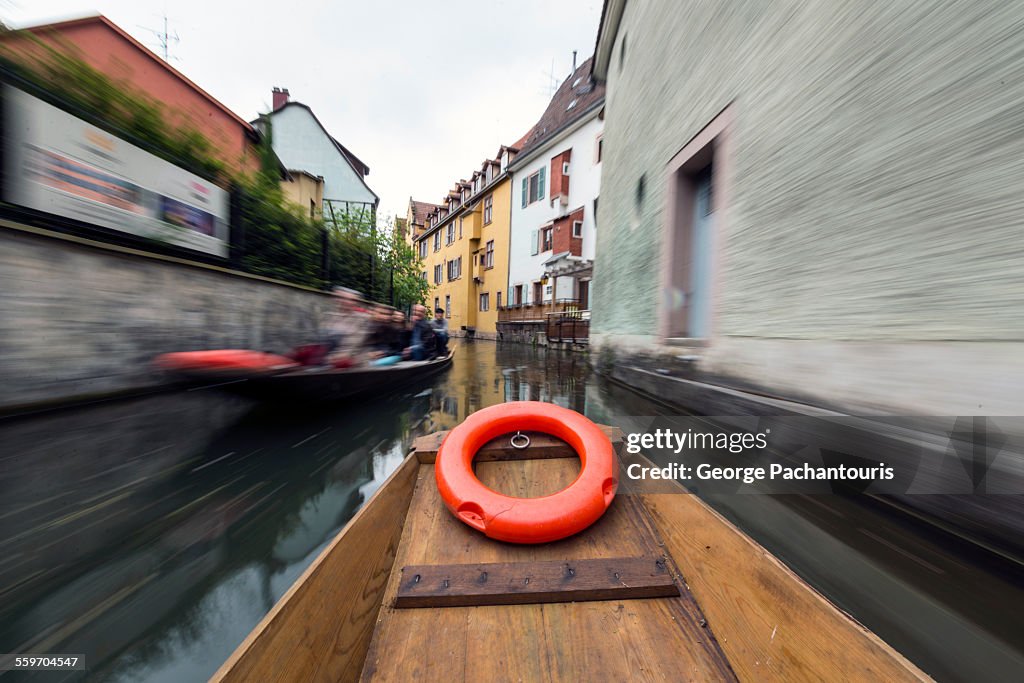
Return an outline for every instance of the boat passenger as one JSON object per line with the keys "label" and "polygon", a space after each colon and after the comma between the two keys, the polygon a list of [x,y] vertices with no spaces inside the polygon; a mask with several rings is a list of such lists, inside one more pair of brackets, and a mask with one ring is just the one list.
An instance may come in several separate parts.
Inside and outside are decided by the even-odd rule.
{"label": "boat passenger", "polygon": [[374,307],[374,319],[371,333],[368,338],[368,344],[370,352],[379,357],[391,356],[396,354],[401,355],[404,346],[398,346],[401,342],[400,334],[401,330],[394,325],[393,316],[396,312],[404,320],[404,316],[384,305]]}
{"label": "boat passenger", "polygon": [[325,330],[325,335],[329,350],[327,359],[331,364],[341,367],[345,367],[358,364],[363,360],[367,338],[370,332],[370,317],[368,312],[360,306],[360,294],[347,288],[337,287],[333,291],[337,303],[335,312],[329,314]]}
{"label": "boat passenger", "polygon": [[449,336],[448,327],[448,323],[444,316],[445,312],[443,308],[437,307],[435,310],[435,316],[431,323],[435,337],[436,355],[440,357],[446,356],[448,353],[447,345]]}
{"label": "boat passenger", "polygon": [[392,326],[394,335],[392,351],[400,355],[403,353],[404,349],[410,345],[411,333],[405,314],[400,311],[395,311],[392,315]]}
{"label": "boat passenger", "polygon": [[433,329],[426,319],[426,307],[418,304],[413,306],[412,313],[412,325],[410,345],[405,351],[405,355],[412,360],[420,361],[429,359],[433,356],[435,349],[435,343]]}

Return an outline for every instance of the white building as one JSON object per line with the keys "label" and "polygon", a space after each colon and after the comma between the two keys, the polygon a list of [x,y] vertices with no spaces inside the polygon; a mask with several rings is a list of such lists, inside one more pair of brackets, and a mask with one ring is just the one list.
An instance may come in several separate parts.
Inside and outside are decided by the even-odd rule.
{"label": "white building", "polygon": [[[323,212],[325,219],[332,219],[332,213],[361,213],[374,215],[380,198],[366,185],[365,177],[369,174],[369,167],[331,135],[327,131],[307,105],[289,100],[289,92],[285,89],[273,88],[273,110],[270,114],[272,148],[286,169],[300,170],[323,178]],[[257,120],[254,125],[261,126]]]}
{"label": "white building", "polygon": [[604,89],[591,81],[591,60],[586,60],[559,88],[539,121],[521,142],[521,149],[510,168],[512,175],[512,199],[508,301],[511,305],[544,303],[566,299],[578,300],[582,309],[589,308],[589,293],[596,239],[596,213],[600,183],[603,120],[599,117],[604,101]]}

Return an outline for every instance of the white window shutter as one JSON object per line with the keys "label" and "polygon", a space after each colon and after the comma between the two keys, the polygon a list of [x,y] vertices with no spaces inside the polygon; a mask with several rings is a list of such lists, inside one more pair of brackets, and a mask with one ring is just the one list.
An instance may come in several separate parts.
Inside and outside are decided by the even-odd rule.
{"label": "white window shutter", "polygon": [[531,255],[537,255],[539,252],[538,243],[539,245],[539,231],[534,229],[531,233],[531,249],[532,247]]}

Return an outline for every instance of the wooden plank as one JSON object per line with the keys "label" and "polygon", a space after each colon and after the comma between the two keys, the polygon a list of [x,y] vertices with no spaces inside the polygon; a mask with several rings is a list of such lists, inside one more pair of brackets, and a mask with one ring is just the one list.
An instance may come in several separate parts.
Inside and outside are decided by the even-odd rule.
{"label": "wooden plank", "polygon": [[372,635],[385,589],[391,572],[419,465],[411,454],[365,504],[213,676],[210,681],[224,682],[267,681],[351,681],[359,676]]}
{"label": "wooden plank", "polygon": [[[526,431],[524,434],[530,437],[530,447],[525,449],[517,449],[511,446],[510,435],[499,437],[490,441],[482,447],[475,457],[474,462],[532,459],[567,458],[574,458],[578,457],[574,450],[561,439],[540,432]],[[441,444],[448,431],[441,431],[417,438],[413,446],[421,463],[426,464],[433,464]],[[612,440],[613,445],[620,446],[622,439],[622,430],[613,427],[601,426],[602,431]]]}
{"label": "wooden plank", "polygon": [[[632,680],[679,680],[730,681],[736,679],[691,593],[680,583],[681,596],[670,598],[426,609],[398,609],[394,607],[402,573],[393,571],[362,674],[363,680],[386,681],[430,680],[459,681],[523,680],[527,681]],[[605,515],[585,532],[558,542],[531,547],[493,541],[456,520],[443,505],[435,485],[433,465],[422,465],[395,567],[424,564],[559,561],[612,557],[657,556],[663,552],[636,496],[618,496]],[[481,462],[476,473],[485,486],[511,494],[532,497],[568,486],[578,473],[578,461],[562,459]],[[676,574],[669,560],[670,574]]]}
{"label": "wooden plank", "polygon": [[740,679],[764,681],[928,681],[928,676],[870,631],[828,601],[782,563],[694,495],[684,493],[645,494],[640,497],[665,541],[665,546],[677,564]]}
{"label": "wooden plank", "polygon": [[402,578],[395,604],[396,608],[419,608],[552,603],[561,602],[668,597],[678,597],[679,591],[661,556],[537,562],[424,565],[414,565],[402,568]]}

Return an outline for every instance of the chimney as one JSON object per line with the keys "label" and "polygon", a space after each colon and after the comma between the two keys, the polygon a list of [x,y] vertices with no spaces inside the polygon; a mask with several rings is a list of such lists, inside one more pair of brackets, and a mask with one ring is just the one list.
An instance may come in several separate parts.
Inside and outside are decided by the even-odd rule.
{"label": "chimney", "polygon": [[572,72],[575,73],[577,66],[577,52],[578,51],[574,50],[573,51]]}
{"label": "chimney", "polygon": [[288,89],[279,88],[275,86],[272,90],[272,101],[273,111],[277,111],[289,102],[289,93]]}

